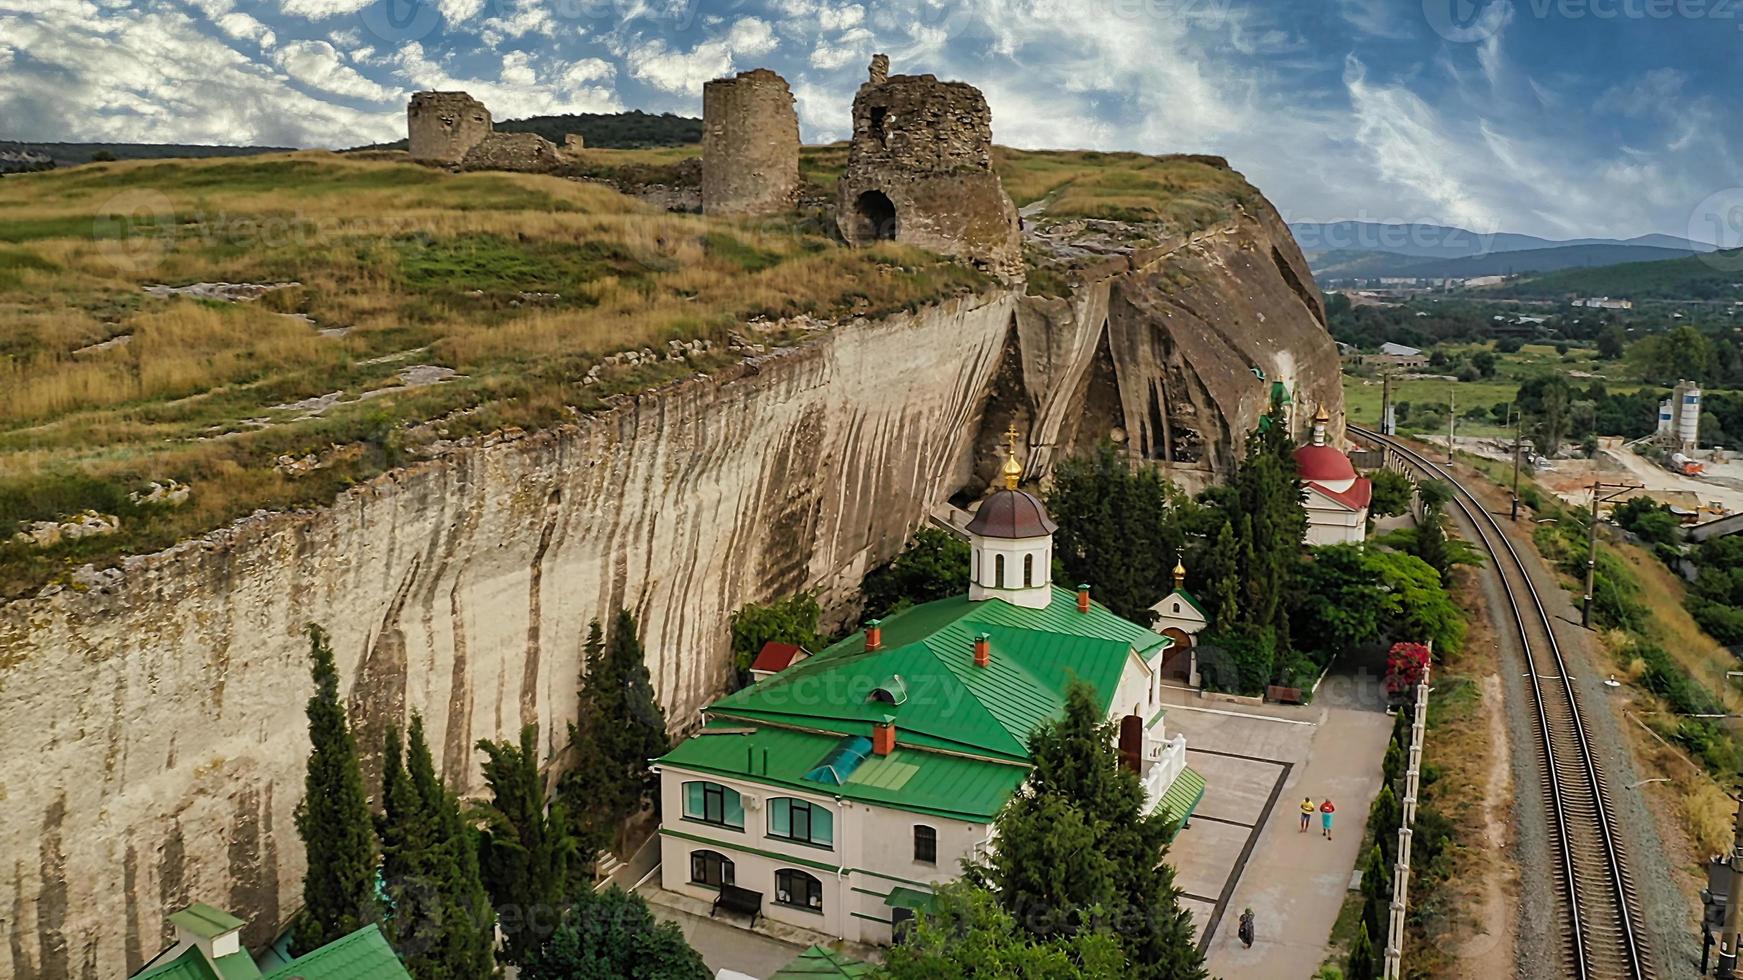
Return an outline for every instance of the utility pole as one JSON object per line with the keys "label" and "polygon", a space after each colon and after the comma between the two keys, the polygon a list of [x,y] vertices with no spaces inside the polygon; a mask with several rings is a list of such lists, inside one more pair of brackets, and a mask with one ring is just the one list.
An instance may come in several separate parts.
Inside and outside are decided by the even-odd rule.
{"label": "utility pole", "polygon": [[1515,523],[1518,517],[1520,498],[1519,494],[1520,476],[1521,446],[1522,414],[1516,402],[1511,406],[1515,433],[1513,457],[1513,483],[1510,519]]}
{"label": "utility pole", "polygon": [[1582,627],[1591,628],[1591,618],[1595,587],[1596,542],[1598,522],[1598,506],[1601,499],[1606,502],[1631,491],[1645,489],[1641,484],[1608,484],[1596,479],[1590,486],[1591,498],[1589,520],[1589,545],[1582,610]]}
{"label": "utility pole", "polygon": [[1390,374],[1385,372],[1382,376],[1382,402],[1379,429],[1382,435],[1393,435],[1392,416]]}
{"label": "utility pole", "polygon": [[1734,825],[1734,841],[1729,860],[1730,873],[1716,975],[1723,980],[1736,980],[1739,946],[1743,941],[1743,800],[1740,799]]}
{"label": "utility pole", "polygon": [[1447,462],[1450,466],[1454,461],[1454,429],[1456,421],[1456,389],[1449,385],[1449,405]]}

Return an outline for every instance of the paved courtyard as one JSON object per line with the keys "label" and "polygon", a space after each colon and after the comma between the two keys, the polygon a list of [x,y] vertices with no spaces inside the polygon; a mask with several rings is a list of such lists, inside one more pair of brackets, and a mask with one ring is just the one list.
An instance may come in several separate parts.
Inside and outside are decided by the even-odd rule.
{"label": "paved courtyard", "polygon": [[698,951],[711,971],[729,970],[752,977],[768,977],[800,954],[805,947],[744,928],[741,924],[721,921],[663,904],[650,903],[654,914],[659,919],[677,923],[690,945]]}
{"label": "paved courtyard", "polygon": [[[1312,705],[1251,707],[1204,700],[1184,692],[1169,692],[1168,730],[1187,734],[1189,764],[1206,778],[1206,794],[1189,826],[1177,837],[1169,852],[1212,975],[1231,977],[1308,978],[1318,969],[1355,865],[1367,810],[1380,786],[1380,765],[1393,721],[1369,700],[1341,695],[1335,683]],[[1301,797],[1332,800],[1338,811],[1331,842],[1320,837],[1317,818],[1308,834],[1298,833]],[[1255,911],[1257,939],[1252,949],[1244,949],[1235,934],[1240,911],[1250,906]]]}

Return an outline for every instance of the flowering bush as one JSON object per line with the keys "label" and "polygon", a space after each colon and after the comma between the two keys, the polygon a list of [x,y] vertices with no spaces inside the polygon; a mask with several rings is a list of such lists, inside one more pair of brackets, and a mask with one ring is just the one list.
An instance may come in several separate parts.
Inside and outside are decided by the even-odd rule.
{"label": "flowering bush", "polygon": [[1421,682],[1426,675],[1431,656],[1428,646],[1412,642],[1397,642],[1390,648],[1387,660],[1386,686],[1389,693],[1395,696],[1403,694]]}

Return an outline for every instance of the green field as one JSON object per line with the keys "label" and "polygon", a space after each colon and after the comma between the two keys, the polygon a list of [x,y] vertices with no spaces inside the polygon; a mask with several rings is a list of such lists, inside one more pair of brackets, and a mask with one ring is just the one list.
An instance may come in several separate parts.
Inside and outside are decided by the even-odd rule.
{"label": "green field", "polygon": [[[1419,406],[1453,404],[1457,415],[1462,415],[1471,407],[1513,402],[1521,382],[1535,375],[1552,372],[1568,374],[1570,382],[1581,388],[1601,379],[1608,390],[1617,394],[1636,390],[1641,386],[1620,361],[1604,361],[1590,348],[1571,348],[1566,355],[1558,355],[1553,345],[1535,344],[1523,346],[1518,352],[1499,355],[1494,377],[1475,381],[1458,381],[1432,377],[1394,377],[1392,384],[1394,401]],[[1351,423],[1371,426],[1380,423],[1382,387],[1379,375],[1346,373],[1343,379],[1346,416]],[[1459,435],[1479,436],[1504,434],[1505,428],[1500,423],[1471,421],[1460,417],[1456,428]],[[1445,345],[1442,349],[1456,360],[1459,355],[1492,347],[1487,344]],[[1420,373],[1433,373],[1437,368],[1424,368]],[[1436,432],[1444,435],[1443,425]],[[1407,421],[1401,428],[1411,428]]]}

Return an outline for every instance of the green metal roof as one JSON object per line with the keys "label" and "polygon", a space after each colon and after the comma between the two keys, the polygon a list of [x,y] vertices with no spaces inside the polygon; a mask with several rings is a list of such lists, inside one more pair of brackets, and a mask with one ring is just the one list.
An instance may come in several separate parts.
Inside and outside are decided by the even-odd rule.
{"label": "green metal roof", "polygon": [[204,956],[197,947],[190,947],[171,961],[138,974],[133,980],[223,980],[207,961]]}
{"label": "green metal roof", "polygon": [[[882,623],[883,649],[867,652],[861,631],[777,675],[719,700],[708,709],[716,716],[791,724],[849,735],[869,735],[872,724],[893,715],[902,740],[910,744],[1017,760],[1026,759],[1027,738],[1037,726],[1062,714],[1065,690],[1073,676],[1095,688],[1105,709],[1112,698],[1130,650],[1146,658],[1172,643],[1169,639],[1115,615],[1094,602],[1087,613],[1077,612],[1075,593],[1055,587],[1051,604],[1043,610],[1017,606],[995,599],[972,602],[962,595],[906,609]],[[992,655],[989,667],[975,667],[971,656],[974,636],[988,634]],[[908,697],[895,705],[870,697],[874,689],[888,688],[897,677]]]}
{"label": "green metal roof", "polygon": [[935,895],[931,892],[900,886],[896,886],[885,898],[884,906],[905,908],[916,911],[930,911],[935,903]]}
{"label": "green metal roof", "polygon": [[871,976],[877,970],[874,965],[847,957],[843,954],[819,946],[813,945],[770,977],[770,980],[814,980],[818,978],[858,978]]}
{"label": "green metal roof", "polygon": [[981,822],[989,821],[1028,775],[1028,767],[900,746],[887,756],[869,758],[840,785],[824,785],[804,777],[841,742],[838,735],[764,726],[749,734],[709,734],[718,731],[736,732],[741,727],[727,722],[713,722],[658,761],[663,766],[739,778],[810,793],[845,798],[920,813]]}
{"label": "green metal roof", "polygon": [[202,938],[210,939],[243,928],[246,924],[244,920],[207,904],[197,903],[168,916],[172,923]]}
{"label": "green metal roof", "polygon": [[1184,767],[1158,803],[1155,812],[1165,815],[1173,833],[1184,823],[1202,799],[1206,786],[1205,778],[1190,767]]}
{"label": "green metal roof", "polygon": [[410,980],[409,975],[378,928],[373,923],[318,949],[266,975],[265,980],[382,980]]}
{"label": "green metal roof", "polygon": [[1210,617],[1208,612],[1202,604],[1187,590],[1181,588],[1173,590],[1168,598],[1178,597],[1182,599],[1208,621]]}

